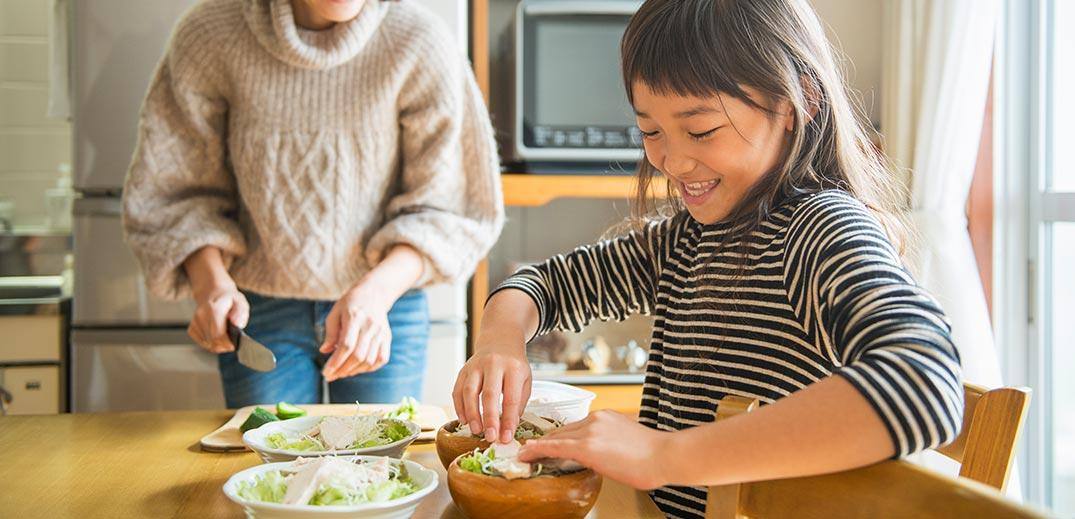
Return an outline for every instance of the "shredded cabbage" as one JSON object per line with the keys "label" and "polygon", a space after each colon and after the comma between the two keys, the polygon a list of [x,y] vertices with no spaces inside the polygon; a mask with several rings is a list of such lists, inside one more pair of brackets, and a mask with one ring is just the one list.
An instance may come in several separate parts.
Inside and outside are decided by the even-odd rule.
{"label": "shredded cabbage", "polygon": [[[336,481],[320,485],[308,504],[318,506],[339,506],[390,501],[412,494],[418,490],[417,484],[404,472],[394,473],[390,479],[356,488]],[[261,502],[282,503],[287,490],[287,477],[280,471],[270,471],[254,478],[254,480],[240,483],[237,493],[242,499]]]}

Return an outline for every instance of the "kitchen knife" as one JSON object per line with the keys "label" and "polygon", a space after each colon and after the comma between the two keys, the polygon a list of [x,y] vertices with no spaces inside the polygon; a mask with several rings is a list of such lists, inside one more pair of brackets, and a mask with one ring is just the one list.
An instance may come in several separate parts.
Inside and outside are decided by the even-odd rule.
{"label": "kitchen knife", "polygon": [[253,339],[229,321],[227,323],[229,339],[236,349],[239,362],[244,365],[250,368],[258,371],[267,372],[273,370],[276,365],[276,358],[272,351],[257,341]]}

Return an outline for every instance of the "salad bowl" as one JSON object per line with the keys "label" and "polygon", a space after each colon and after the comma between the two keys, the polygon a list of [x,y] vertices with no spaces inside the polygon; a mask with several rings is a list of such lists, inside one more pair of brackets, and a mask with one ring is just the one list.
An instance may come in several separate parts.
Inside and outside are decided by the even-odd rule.
{"label": "salad bowl", "polygon": [[[271,422],[243,433],[243,442],[254,451],[267,463],[293,460],[298,457],[364,455],[400,458],[405,450],[420,434],[420,427],[412,421],[368,415],[364,416],[311,416],[276,422]],[[345,426],[349,423],[360,425],[354,428],[354,441],[346,441],[346,445],[337,442],[337,446],[327,445],[315,435],[311,437],[309,432],[323,426],[328,421]],[[383,426],[375,430],[368,426],[370,419]]]}
{"label": "salad bowl", "polygon": [[[330,459],[334,461],[345,461],[358,464],[365,463],[392,464],[396,476],[404,475],[407,481],[406,495],[397,497],[393,494],[374,491],[369,492],[374,496],[369,502],[354,504],[286,504],[272,501],[272,495],[278,497],[287,492],[288,480],[279,475],[293,471],[306,460],[262,464],[234,474],[223,486],[223,490],[228,499],[242,506],[248,517],[261,519],[292,518],[311,518],[315,519],[334,518],[403,519],[411,517],[422,499],[432,493],[438,485],[437,474],[415,462],[375,456],[351,456]],[[329,483],[318,486],[322,493],[363,491],[356,487],[335,489],[331,479]],[[290,481],[294,483],[297,473]]]}

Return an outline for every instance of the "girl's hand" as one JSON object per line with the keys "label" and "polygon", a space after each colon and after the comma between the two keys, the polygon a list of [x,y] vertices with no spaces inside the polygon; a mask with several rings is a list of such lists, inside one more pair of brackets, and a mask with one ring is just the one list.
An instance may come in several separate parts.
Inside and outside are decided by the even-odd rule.
{"label": "girl's hand", "polygon": [[476,353],[470,358],[459,373],[453,393],[455,409],[461,423],[468,423],[472,434],[479,435],[483,434],[488,442],[508,442],[513,438],[514,432],[530,394],[532,378],[530,367],[525,355],[525,340],[520,332],[509,327],[499,330],[484,326],[475,347]]}
{"label": "girl's hand", "polygon": [[636,488],[647,490],[666,485],[670,480],[666,469],[670,464],[660,457],[669,454],[666,444],[672,433],[658,431],[644,426],[627,416],[613,411],[599,410],[592,413],[582,421],[568,424],[540,439],[528,440],[518,453],[521,460],[531,462],[543,458],[563,458],[573,460],[592,469],[598,473]]}
{"label": "girl's hand", "polygon": [[196,302],[196,310],[187,331],[189,336],[201,347],[212,353],[219,354],[234,351],[234,346],[228,337],[226,322],[229,320],[240,329],[245,327],[249,318],[249,305],[245,297],[237,288],[234,282],[229,279],[225,282],[194,291],[194,298]]}
{"label": "girl's hand", "polygon": [[384,301],[384,296],[365,289],[362,283],[347,292],[333,307],[326,319],[325,326],[325,339],[319,350],[323,353],[332,353],[322,370],[322,374],[328,382],[362,373],[375,371],[386,365],[390,357],[391,341],[391,331],[387,316],[391,303]]}

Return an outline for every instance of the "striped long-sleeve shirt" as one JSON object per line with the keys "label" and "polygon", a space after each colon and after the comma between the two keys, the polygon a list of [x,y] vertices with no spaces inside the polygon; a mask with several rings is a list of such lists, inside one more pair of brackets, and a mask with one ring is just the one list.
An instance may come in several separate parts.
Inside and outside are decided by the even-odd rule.
{"label": "striped long-sleeve shirt", "polygon": [[[835,373],[849,381],[871,404],[886,425],[898,457],[942,444],[955,438],[961,424],[963,403],[959,358],[950,336],[950,326],[935,300],[904,271],[880,224],[863,204],[841,191],[827,191],[793,198],[782,204],[755,230],[733,243],[723,244],[732,229],[725,223],[703,225],[682,213],[616,239],[600,242],[519,270],[497,289],[521,289],[535,301],[540,313],[539,335],[555,329],[578,331],[594,319],[621,320],[633,313],[653,314],[656,318],[642,396],[640,423],[661,430],[678,430],[713,421],[717,402],[726,395],[739,395],[770,403]],[[700,518],[705,514],[705,487],[663,487],[653,492],[653,500],[671,517]]]}

